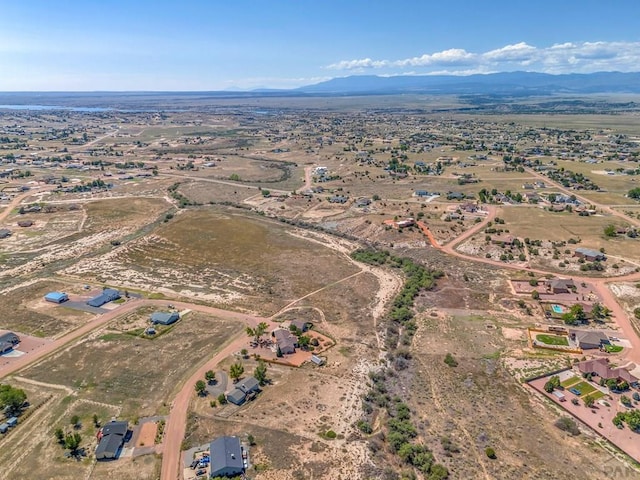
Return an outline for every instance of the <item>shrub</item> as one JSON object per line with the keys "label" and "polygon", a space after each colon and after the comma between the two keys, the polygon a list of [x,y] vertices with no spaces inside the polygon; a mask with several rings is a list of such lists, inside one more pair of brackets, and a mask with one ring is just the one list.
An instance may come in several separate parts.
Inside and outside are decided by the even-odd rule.
{"label": "shrub", "polygon": [[495,452],[493,448],[489,447],[486,447],[485,449],[485,453],[489,459],[496,459],[497,457]]}
{"label": "shrub", "polygon": [[457,367],[458,365],[458,363],[454,357],[449,353],[447,353],[444,360],[445,364],[446,364],[450,367]]}
{"label": "shrub", "polygon": [[570,434],[573,436],[576,436],[580,434],[580,430],[574,420],[568,417],[560,417],[554,424],[557,428]]}

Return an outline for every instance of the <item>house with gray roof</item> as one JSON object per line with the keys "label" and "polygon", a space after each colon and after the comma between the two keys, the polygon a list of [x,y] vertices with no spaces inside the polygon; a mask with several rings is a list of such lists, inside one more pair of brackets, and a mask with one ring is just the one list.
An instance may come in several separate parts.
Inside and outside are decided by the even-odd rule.
{"label": "house with gray roof", "polygon": [[237,387],[247,395],[251,393],[258,392],[260,389],[260,385],[257,379],[253,377],[248,377],[238,382]]}
{"label": "house with gray roof", "polygon": [[226,397],[227,401],[236,405],[242,405],[246,400],[246,393],[241,390],[242,389],[236,388],[230,392],[226,394]]}
{"label": "house with gray roof", "polygon": [[579,348],[584,350],[589,349],[597,349],[606,344],[610,344],[609,337],[605,333],[601,331],[579,330],[570,330],[569,333],[571,339],[575,341]]}
{"label": "house with gray roof", "polygon": [[111,421],[103,426],[98,435],[99,441],[95,454],[97,460],[108,460],[117,458],[128,434],[128,422],[124,421]]}
{"label": "house with gray roof", "polygon": [[20,343],[20,339],[18,335],[14,333],[9,331],[4,331],[6,332],[0,333],[0,343],[6,343],[10,344],[14,346]]}
{"label": "house with gray roof", "polygon": [[296,336],[292,334],[289,330],[278,328],[273,331],[272,335],[275,339],[279,352],[283,355],[296,353],[294,352],[298,344],[298,341]]}
{"label": "house with gray roof", "polygon": [[227,477],[240,475],[244,472],[244,468],[242,456],[242,448],[240,444],[240,440],[236,437],[226,436],[218,438],[211,442],[210,447],[210,478],[221,477]]}
{"label": "house with gray roof", "polygon": [[588,261],[602,261],[606,260],[605,254],[597,250],[586,248],[580,247],[576,249],[574,255],[579,258],[583,258]]}
{"label": "house with gray roof", "polygon": [[173,324],[179,320],[180,316],[178,312],[153,312],[150,317],[151,324],[169,325]]}
{"label": "house with gray roof", "polygon": [[120,298],[121,296],[118,290],[107,288],[105,288],[102,293],[92,298],[86,302],[87,305],[95,307],[100,307],[105,304],[111,302]]}

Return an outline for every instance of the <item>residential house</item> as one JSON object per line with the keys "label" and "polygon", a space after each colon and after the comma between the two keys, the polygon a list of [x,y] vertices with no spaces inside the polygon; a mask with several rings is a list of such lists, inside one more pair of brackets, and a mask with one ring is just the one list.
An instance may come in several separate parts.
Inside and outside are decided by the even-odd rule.
{"label": "residential house", "polygon": [[605,254],[599,251],[587,248],[580,247],[575,249],[574,257],[582,258],[588,261],[602,261],[606,260]]}
{"label": "residential house", "polygon": [[576,287],[576,286],[572,279],[567,279],[555,278],[547,282],[547,288],[554,294],[566,294],[572,292]]}
{"label": "residential house", "polygon": [[248,377],[236,383],[236,388],[242,391],[245,395],[250,396],[248,395],[254,394],[260,391],[260,385],[257,379],[253,377]]}
{"label": "residential house", "polygon": [[95,452],[96,460],[105,460],[116,459],[128,435],[128,422],[124,421],[111,421],[102,427],[98,434],[98,438],[99,442]]}
{"label": "residential house", "polygon": [[303,320],[295,319],[290,322],[290,326],[291,325],[295,327],[301,332],[306,332],[310,328],[312,324],[310,322]]}
{"label": "residential house", "polygon": [[298,345],[298,341],[297,337],[288,330],[279,328],[272,331],[272,335],[275,339],[279,353],[283,355],[295,353],[295,350]]}
{"label": "residential house", "polygon": [[86,302],[87,305],[95,307],[100,307],[105,304],[118,299],[121,297],[119,291],[114,289],[107,288],[102,291],[102,293],[92,298]]}
{"label": "residential house", "polygon": [[603,331],[570,330],[569,334],[571,339],[575,341],[579,348],[584,350],[589,349],[599,349],[604,345],[610,343],[609,338]]}
{"label": "residential house", "polygon": [[244,392],[238,388],[234,388],[231,392],[227,393],[226,396],[227,401],[236,405],[242,405],[246,400],[246,396],[245,392]]}
{"label": "residential house", "polygon": [[224,436],[218,438],[211,442],[210,447],[210,478],[238,476],[243,474],[244,470],[244,465],[240,440],[236,437]]}
{"label": "residential house", "polygon": [[178,321],[180,317],[179,312],[155,312],[151,314],[150,319],[151,323],[155,325],[159,324],[162,325],[170,325]]}
{"label": "residential house", "polygon": [[631,385],[636,384],[639,380],[627,370],[621,367],[615,368],[610,367],[608,358],[602,357],[597,358],[577,363],[575,366],[581,374],[585,375],[588,374],[594,375],[606,380],[610,379],[614,379],[619,382],[624,381]]}

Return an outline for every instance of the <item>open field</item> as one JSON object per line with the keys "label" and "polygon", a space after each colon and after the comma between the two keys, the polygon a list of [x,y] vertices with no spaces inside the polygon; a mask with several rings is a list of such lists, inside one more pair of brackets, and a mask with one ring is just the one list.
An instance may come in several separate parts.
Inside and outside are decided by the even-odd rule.
{"label": "open field", "polygon": [[108,403],[120,407],[122,417],[131,419],[135,416],[143,416],[166,412],[171,393],[192,368],[200,363],[234,334],[241,330],[241,326],[234,322],[225,321],[199,313],[190,313],[167,333],[155,339],[145,339],[105,328],[94,333],[76,344],[25,370],[23,375],[31,379],[64,385],[77,390],[81,398]]}
{"label": "open field", "polygon": [[[286,302],[357,272],[357,268],[333,251],[316,244],[311,244],[293,236],[281,225],[273,221],[245,215],[232,210],[208,207],[183,212],[148,236],[118,249],[96,261],[88,260],[68,269],[69,273],[149,291],[175,292],[179,295],[200,298],[220,303],[229,303],[259,309],[266,314],[284,306]],[[307,267],[314,264],[314,275],[308,275]]]}

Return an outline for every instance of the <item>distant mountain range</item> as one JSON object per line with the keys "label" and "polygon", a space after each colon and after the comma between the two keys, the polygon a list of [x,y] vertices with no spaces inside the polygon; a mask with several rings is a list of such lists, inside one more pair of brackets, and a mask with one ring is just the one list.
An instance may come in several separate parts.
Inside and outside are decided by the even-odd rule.
{"label": "distant mountain range", "polygon": [[323,95],[371,94],[394,94],[411,93],[434,94],[455,94],[459,95],[472,94],[533,95],[566,94],[623,93],[640,93],[640,73],[602,72],[586,74],[561,74],[557,75],[531,72],[504,72],[506,73],[478,74],[466,76],[442,75],[415,75],[382,77],[378,76],[351,76],[333,79],[316,84],[298,88],[292,91],[302,94]]}

